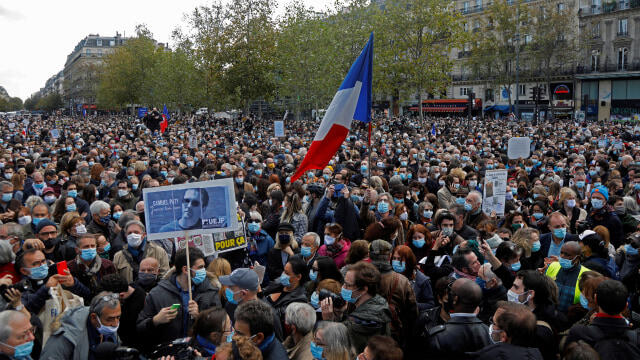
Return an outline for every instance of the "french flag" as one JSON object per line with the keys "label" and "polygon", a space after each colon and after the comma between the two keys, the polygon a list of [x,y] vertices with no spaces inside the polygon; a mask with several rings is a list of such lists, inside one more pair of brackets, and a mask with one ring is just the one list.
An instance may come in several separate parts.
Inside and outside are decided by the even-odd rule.
{"label": "french flag", "polygon": [[295,181],[307,171],[315,169],[324,169],[348,135],[352,121],[357,120],[367,123],[371,122],[372,86],[373,33],[371,33],[369,40],[357,59],[353,64],[334,97],[321,123],[317,133],[305,157],[295,173],[291,178],[291,182]]}
{"label": "french flag", "polygon": [[160,124],[160,127],[161,133],[164,133],[166,130],[168,126],[168,120],[170,117],[169,113],[167,109],[166,104],[164,104],[162,116],[163,120]]}

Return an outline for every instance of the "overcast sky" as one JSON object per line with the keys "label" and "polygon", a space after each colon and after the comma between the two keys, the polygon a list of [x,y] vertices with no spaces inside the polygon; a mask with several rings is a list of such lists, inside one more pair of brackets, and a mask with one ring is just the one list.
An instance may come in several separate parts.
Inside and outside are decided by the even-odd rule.
{"label": "overcast sky", "polygon": [[[157,41],[171,44],[171,32],[176,26],[184,24],[183,15],[189,12],[199,5],[206,5],[211,3],[205,0],[155,1],[143,0],[112,0],[99,2],[90,0],[38,1],[24,0],[26,1],[0,1],[0,71],[0,83],[12,97],[17,96],[24,100],[44,86],[47,79],[62,70],[67,57],[79,41],[89,34],[99,34],[103,36],[114,36],[116,31],[129,36],[134,34],[135,25],[145,23]],[[304,0],[306,4],[313,6],[317,10],[322,10],[332,0]],[[286,1],[280,0],[278,13],[282,14]]]}

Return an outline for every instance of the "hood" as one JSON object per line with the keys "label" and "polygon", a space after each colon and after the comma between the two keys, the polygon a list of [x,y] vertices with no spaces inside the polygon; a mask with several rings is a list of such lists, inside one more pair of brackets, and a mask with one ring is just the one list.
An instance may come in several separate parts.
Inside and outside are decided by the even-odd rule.
{"label": "hood", "polygon": [[390,322],[391,320],[390,311],[386,300],[379,295],[376,295],[358,307],[349,315],[362,320],[376,322]]}
{"label": "hood", "polygon": [[75,346],[77,345],[75,339],[85,336],[87,319],[89,315],[89,307],[85,306],[78,307],[68,310],[62,317],[59,323],[54,323],[53,327],[54,329],[54,334],[64,332],[65,338],[71,342]]}

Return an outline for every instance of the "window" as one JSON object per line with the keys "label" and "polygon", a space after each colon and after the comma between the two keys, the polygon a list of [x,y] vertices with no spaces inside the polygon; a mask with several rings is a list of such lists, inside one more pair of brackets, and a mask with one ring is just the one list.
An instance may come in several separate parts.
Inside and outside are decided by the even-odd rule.
{"label": "window", "polygon": [[494,98],[494,90],[490,88],[485,90],[485,101],[495,101]]}
{"label": "window", "polygon": [[522,96],[526,95],[526,84],[519,84],[519,95]]}
{"label": "window", "polygon": [[466,96],[473,91],[472,90],[471,88],[462,87],[464,88],[460,88],[460,96]]}
{"label": "window", "polygon": [[532,35],[527,34],[526,36],[525,34],[524,40],[524,44],[526,45],[531,43],[532,41]]}
{"label": "window", "polygon": [[628,49],[624,47],[618,49],[618,70],[620,71],[625,70],[627,69],[628,61]]}
{"label": "window", "polygon": [[467,1],[466,0],[463,4],[463,12],[467,13],[468,11],[469,13],[469,2]]}
{"label": "window", "polygon": [[464,22],[466,23],[463,23],[463,28],[466,33],[468,30],[468,23]]}
{"label": "window", "polygon": [[558,2],[557,7],[558,12],[561,12],[565,10],[565,4],[563,3],[559,3]]}
{"label": "window", "polygon": [[600,51],[598,50],[593,50],[591,56],[591,71],[598,71],[600,58]]}
{"label": "window", "polygon": [[594,23],[592,29],[592,36],[595,38],[599,38],[600,36],[600,23],[598,22],[596,23]]}
{"label": "window", "polygon": [[110,40],[109,45],[110,46],[115,46],[115,40]]}
{"label": "window", "polygon": [[97,45],[98,47],[102,46],[102,39],[97,39]]}
{"label": "window", "polygon": [[618,24],[618,35],[620,36],[624,36],[628,35],[628,29],[627,25],[628,23],[628,19],[626,18],[622,18],[624,19],[619,19]]}
{"label": "window", "polygon": [[473,31],[475,32],[479,31],[480,27],[480,22],[477,20],[475,20],[474,23]]}
{"label": "window", "polygon": [[91,49],[86,49],[86,53],[87,55],[91,54]]}

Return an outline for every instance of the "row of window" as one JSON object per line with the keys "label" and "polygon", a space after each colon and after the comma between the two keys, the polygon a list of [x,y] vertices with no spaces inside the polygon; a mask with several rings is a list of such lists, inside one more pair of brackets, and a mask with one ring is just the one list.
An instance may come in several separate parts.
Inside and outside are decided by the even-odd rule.
{"label": "row of window", "polygon": [[[485,89],[485,101],[494,101],[494,89]],[[519,84],[518,91],[519,96],[527,96],[527,84]],[[461,87],[459,90],[459,96],[468,96],[468,94],[473,92],[473,88]],[[546,84],[540,84],[539,87],[543,88],[542,92],[546,94]]]}
{"label": "row of window", "polygon": [[[96,40],[96,45],[99,47],[103,46],[103,40],[99,38],[97,39]],[[115,40],[109,40],[108,44],[110,45],[107,45],[111,47],[115,46]],[[106,44],[105,45],[106,47]]]}
{"label": "row of window", "polygon": [[[629,49],[626,47],[619,47],[617,53],[617,69],[620,71],[626,70],[628,67]],[[591,71],[600,71],[600,58],[601,54],[599,50],[592,50],[591,57]]]}
{"label": "row of window", "polygon": [[[617,35],[622,36],[627,36],[628,34],[628,18],[620,18],[622,19],[618,19],[617,30]],[[599,22],[592,24],[592,30],[591,28],[592,36],[595,38],[599,38],[601,35],[601,29],[600,22]]]}

